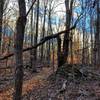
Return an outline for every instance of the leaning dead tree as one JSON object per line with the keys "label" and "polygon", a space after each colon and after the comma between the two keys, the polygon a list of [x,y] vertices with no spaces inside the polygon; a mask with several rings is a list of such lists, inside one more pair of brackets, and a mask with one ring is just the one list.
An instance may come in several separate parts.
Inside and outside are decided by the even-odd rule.
{"label": "leaning dead tree", "polygon": [[[33,46],[23,49],[23,52],[25,52],[33,49],[39,47],[39,46],[44,44],[46,42],[51,39],[56,38],[62,34],[65,34],[66,30],[67,32],[72,30],[76,28],[76,26],[79,21],[83,16],[82,12],[75,22],[73,26],[68,29],[67,29],[63,31],[61,31],[55,34],[53,34],[49,36],[47,36],[42,39],[41,39],[39,43]],[[4,60],[14,55],[14,53],[11,53],[3,57],[0,57],[0,61],[3,60]]]}

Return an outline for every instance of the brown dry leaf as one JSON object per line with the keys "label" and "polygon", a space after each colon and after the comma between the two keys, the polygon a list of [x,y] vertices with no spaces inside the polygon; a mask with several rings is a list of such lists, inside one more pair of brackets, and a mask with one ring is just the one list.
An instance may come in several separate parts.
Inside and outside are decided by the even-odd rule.
{"label": "brown dry leaf", "polygon": [[[23,91],[22,95],[24,95],[31,91],[35,88],[36,89],[44,85],[46,81],[44,80],[50,75],[51,71],[51,68],[44,68],[41,72],[36,75],[29,80],[24,81],[23,88],[22,92]],[[0,93],[0,100],[12,100],[13,95],[12,97],[12,95],[14,91],[14,90],[13,86],[9,86],[9,89],[5,90],[4,91]]]}

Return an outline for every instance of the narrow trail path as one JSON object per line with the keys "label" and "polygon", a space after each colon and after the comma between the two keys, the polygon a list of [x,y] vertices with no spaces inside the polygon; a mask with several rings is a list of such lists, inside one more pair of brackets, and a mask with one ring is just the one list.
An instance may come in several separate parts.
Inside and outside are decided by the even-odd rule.
{"label": "narrow trail path", "polygon": [[[46,80],[48,76],[52,73],[52,68],[43,68],[40,72],[35,74],[34,76],[34,74],[31,76],[28,77],[31,79],[24,81],[23,86],[23,91],[22,95],[24,95],[31,91],[35,88],[38,89],[36,88],[43,87],[46,83],[47,85],[47,81]],[[7,86],[7,89],[1,92],[0,93],[0,100],[12,100],[13,96],[14,88],[13,86],[9,86],[9,89]]]}

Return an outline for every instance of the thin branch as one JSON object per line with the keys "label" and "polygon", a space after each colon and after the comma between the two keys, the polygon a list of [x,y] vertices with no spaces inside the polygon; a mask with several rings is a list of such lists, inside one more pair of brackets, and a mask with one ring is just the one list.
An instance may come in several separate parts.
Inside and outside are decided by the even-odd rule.
{"label": "thin branch", "polygon": [[27,17],[31,10],[36,1],[37,0],[34,0],[31,6],[26,14],[26,18]]}

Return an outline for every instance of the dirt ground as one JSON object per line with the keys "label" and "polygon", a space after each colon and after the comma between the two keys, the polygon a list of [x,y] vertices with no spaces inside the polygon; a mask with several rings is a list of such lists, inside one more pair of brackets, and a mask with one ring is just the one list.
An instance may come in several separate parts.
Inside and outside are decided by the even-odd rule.
{"label": "dirt ground", "polygon": [[[62,92],[60,91],[63,85],[63,83],[67,80],[62,77],[57,76],[56,79],[53,73],[52,67],[44,67],[41,71],[37,73],[33,73],[33,74],[26,70],[24,73],[23,91],[23,93],[22,100],[100,100],[100,80],[98,79],[85,80],[71,81],[67,81],[66,85],[66,89]],[[5,87],[2,91],[0,89],[0,100],[12,100],[13,96],[14,89],[13,82],[12,84]],[[54,78],[50,78],[50,76],[52,77]]]}

